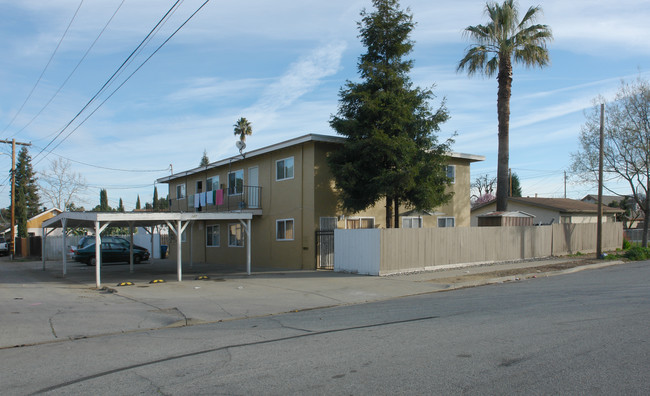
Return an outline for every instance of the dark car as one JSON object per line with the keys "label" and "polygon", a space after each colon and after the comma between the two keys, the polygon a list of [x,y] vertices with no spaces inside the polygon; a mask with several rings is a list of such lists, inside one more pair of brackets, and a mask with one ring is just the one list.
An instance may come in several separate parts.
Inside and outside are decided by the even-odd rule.
{"label": "dark car", "polygon": [[[102,242],[108,242],[125,244],[127,247],[130,246],[130,242],[126,239],[121,237],[115,236],[102,236],[101,239]],[[80,249],[95,243],[95,236],[85,236],[80,239],[77,245],[76,249]],[[141,246],[135,245],[134,244],[134,248],[137,248],[146,250],[147,249]]]}
{"label": "dark car", "polygon": [[[122,238],[112,237],[104,237],[101,243],[102,263],[106,262],[130,262],[130,246],[129,242]],[[78,247],[74,253],[74,261],[85,263],[88,265],[95,265],[96,261],[94,237],[92,237],[93,242],[82,247]],[[145,248],[135,245],[133,247],[133,262],[137,264],[143,261],[148,261],[150,252]],[[106,238],[110,241],[105,241]]]}

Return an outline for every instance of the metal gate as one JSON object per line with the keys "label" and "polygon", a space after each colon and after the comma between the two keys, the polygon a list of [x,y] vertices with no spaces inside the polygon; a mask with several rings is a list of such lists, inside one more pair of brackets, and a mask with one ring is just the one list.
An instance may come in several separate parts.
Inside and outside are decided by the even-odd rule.
{"label": "metal gate", "polygon": [[334,270],[334,230],[321,230],[316,232],[316,245],[317,265],[317,269],[325,269]]}

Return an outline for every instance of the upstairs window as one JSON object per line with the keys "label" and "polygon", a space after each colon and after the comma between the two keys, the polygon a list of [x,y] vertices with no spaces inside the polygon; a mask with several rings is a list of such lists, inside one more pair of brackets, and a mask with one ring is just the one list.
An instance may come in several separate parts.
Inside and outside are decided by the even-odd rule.
{"label": "upstairs window", "polygon": [[290,157],[280,160],[276,161],[276,180],[278,181],[282,180],[293,179],[294,175],[294,158]]}
{"label": "upstairs window", "polygon": [[186,195],[186,188],[185,184],[180,184],[176,186],[176,197],[178,200],[183,199],[185,199]]}
{"label": "upstairs window", "polygon": [[448,165],[446,166],[445,167],[446,175],[450,180],[451,178],[451,183],[454,184],[456,180],[456,166],[454,165]]}
{"label": "upstairs window", "polygon": [[228,174],[228,195],[239,195],[243,193],[244,179],[244,175],[243,170],[237,170]]}

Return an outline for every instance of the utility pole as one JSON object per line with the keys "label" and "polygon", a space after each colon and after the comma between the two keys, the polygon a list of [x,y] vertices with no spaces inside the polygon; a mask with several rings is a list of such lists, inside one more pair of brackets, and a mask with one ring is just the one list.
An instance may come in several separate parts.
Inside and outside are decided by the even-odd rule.
{"label": "utility pole", "polygon": [[11,180],[11,221],[10,232],[11,238],[9,242],[9,249],[11,256],[10,256],[13,261],[15,254],[15,153],[16,145],[31,146],[31,143],[16,142],[13,138],[11,141],[5,140],[0,140],[0,143],[12,144],[12,157]]}
{"label": "utility pole", "polygon": [[597,222],[598,220],[597,229],[597,245],[596,250],[597,258],[601,258],[602,254],[602,232],[603,200],[602,196],[603,192],[603,177],[604,137],[604,104],[601,104],[600,111],[600,131],[599,164],[598,193],[598,209]]}

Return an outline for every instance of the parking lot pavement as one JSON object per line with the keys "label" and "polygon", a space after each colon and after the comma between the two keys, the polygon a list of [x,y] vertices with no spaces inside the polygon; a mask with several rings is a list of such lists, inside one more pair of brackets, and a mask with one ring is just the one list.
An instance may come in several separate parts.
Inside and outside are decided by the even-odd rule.
{"label": "parking lot pavement", "polygon": [[[185,265],[183,269],[183,282],[177,282],[176,263],[171,260],[162,260],[136,265],[132,274],[127,264],[106,265],[102,267],[102,289],[95,288],[95,268],[77,263],[68,263],[67,274],[63,276],[61,262],[48,262],[44,271],[41,262],[34,261],[20,262],[1,258],[0,266],[0,347],[8,347],[175,326],[182,326],[252,317],[331,306],[362,303],[481,284],[499,282],[492,277],[496,270],[539,268],[540,262],[522,262],[381,277],[336,273],[329,271],[255,271],[249,276],[242,271],[235,271],[204,264]],[[553,261],[543,261],[545,265],[568,260],[562,259]]]}

